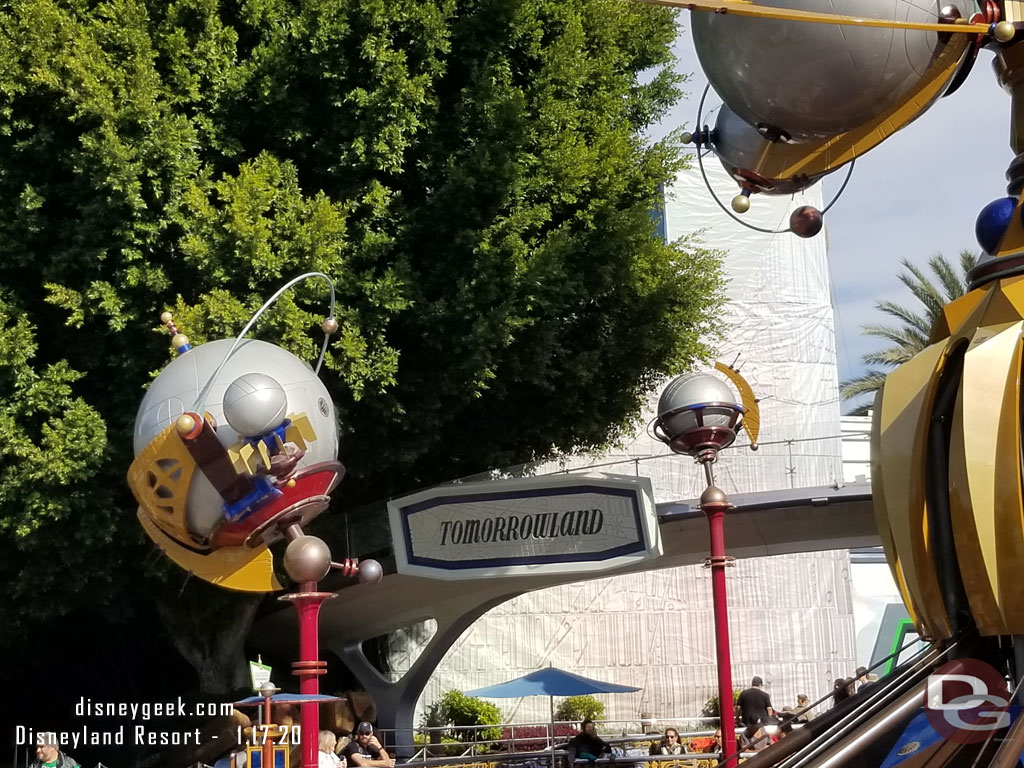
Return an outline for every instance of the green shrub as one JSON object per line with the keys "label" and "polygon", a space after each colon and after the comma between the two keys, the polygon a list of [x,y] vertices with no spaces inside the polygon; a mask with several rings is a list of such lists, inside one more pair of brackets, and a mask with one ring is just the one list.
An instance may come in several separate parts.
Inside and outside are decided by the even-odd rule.
{"label": "green shrub", "polygon": [[501,729],[497,727],[475,730],[470,726],[491,725],[498,725],[502,722],[501,714],[496,706],[477,698],[467,696],[460,691],[450,690],[431,708],[440,722],[451,727],[450,736],[460,742],[491,741],[500,739],[502,735]]}
{"label": "green shrub", "polygon": [[605,716],[605,705],[590,695],[580,695],[565,698],[559,705],[554,715],[556,721],[579,722],[587,718],[594,720],[603,720]]}
{"label": "green shrub", "polygon": [[[719,700],[718,695],[716,694],[709,698],[703,706],[701,714],[705,717],[720,717]],[[741,692],[739,689],[733,691],[734,708]]]}

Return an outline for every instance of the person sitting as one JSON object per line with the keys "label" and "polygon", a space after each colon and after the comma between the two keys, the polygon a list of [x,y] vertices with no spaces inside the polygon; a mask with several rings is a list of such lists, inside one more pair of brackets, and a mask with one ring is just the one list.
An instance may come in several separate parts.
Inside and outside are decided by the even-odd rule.
{"label": "person sitting", "polygon": [[739,741],[740,752],[759,752],[771,744],[770,739],[764,728],[758,722],[747,726],[741,734]]}
{"label": "person sitting", "polygon": [[808,722],[815,717],[814,712],[809,709],[810,705],[809,695],[802,693],[797,695],[796,711],[797,713],[796,719],[800,722]]}
{"label": "person sitting", "polygon": [[595,762],[603,754],[611,755],[611,746],[597,735],[595,722],[591,719],[586,717],[581,724],[581,731],[571,739],[567,746],[568,759],[570,764],[579,759]]}
{"label": "person sitting", "polygon": [[652,754],[669,755],[677,755],[684,754],[685,750],[679,736],[677,729],[673,728],[667,728],[661,742],[657,746],[657,752]]}
{"label": "person sitting", "polygon": [[395,760],[391,758],[373,733],[373,726],[367,722],[360,722],[356,730],[354,740],[347,744],[340,756],[353,766],[361,768],[394,768]]}
{"label": "person sitting", "polygon": [[720,727],[715,730],[714,736],[710,743],[705,746],[701,751],[703,753],[722,753],[722,732]]}
{"label": "person sitting", "polygon": [[839,704],[852,696],[853,681],[845,678],[835,678],[832,695],[833,699],[833,707],[838,706]]}
{"label": "person sitting", "polygon": [[320,730],[319,737],[318,768],[346,768],[348,762],[336,755],[337,738],[335,733],[330,730]]}

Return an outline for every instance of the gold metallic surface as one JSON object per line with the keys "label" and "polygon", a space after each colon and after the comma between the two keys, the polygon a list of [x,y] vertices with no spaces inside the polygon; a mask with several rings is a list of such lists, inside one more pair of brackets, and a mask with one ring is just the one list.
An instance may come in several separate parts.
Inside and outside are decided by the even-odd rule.
{"label": "gold metallic surface", "polygon": [[965,328],[976,328],[980,323],[991,297],[991,293],[983,290],[974,290],[945,305],[933,326],[929,340],[929,345],[953,336]]}
{"label": "gold metallic surface", "polygon": [[187,526],[186,510],[188,491],[196,467],[195,462],[181,441],[176,430],[176,425],[172,424],[151,441],[139,454],[129,467],[127,479],[130,487],[140,506],[140,516],[145,516],[170,537],[182,542],[193,542]]}
{"label": "gold metallic surface", "polygon": [[1011,22],[1004,20],[996,24],[992,32],[992,36],[996,41],[1005,43],[1010,41],[1015,36],[1015,28]]}
{"label": "gold metallic surface", "polygon": [[942,596],[934,563],[936,555],[932,548],[928,532],[924,468],[929,423],[937,385],[946,357],[948,342],[942,342],[928,347],[887,377],[881,400],[881,412],[879,416],[881,485],[884,489],[886,511],[892,536],[893,551],[886,554],[896,558],[902,568],[908,594],[917,614],[917,627],[922,636],[935,640],[952,637],[952,629]]}
{"label": "gold metallic surface", "polygon": [[871,468],[871,480],[873,507],[878,531],[894,581],[898,589],[912,621],[918,625],[917,610],[906,586],[906,579],[894,542],[886,506],[881,463],[880,434],[881,400],[884,388],[877,391],[872,412],[872,424],[870,448]]}
{"label": "gold metallic surface", "polygon": [[162,323],[166,324],[170,322],[173,318],[172,312],[166,311],[160,315],[160,319]]}
{"label": "gold metallic surface", "polygon": [[731,200],[731,207],[734,212],[742,214],[748,211],[751,205],[749,195],[739,194]]}
{"label": "gold metallic surface", "polygon": [[140,506],[138,517],[146,533],[173,562],[194,575],[217,586],[240,591],[253,592],[268,592],[280,590],[282,586],[274,575],[272,554],[265,546],[255,549],[240,547],[226,547],[204,554],[181,546],[156,526]]}
{"label": "gold metallic surface", "polygon": [[733,384],[737,389],[740,395],[742,404],[746,410],[743,416],[742,424],[751,442],[751,447],[756,449],[759,434],[760,420],[760,414],[758,402],[752,388],[745,378],[735,369],[721,362],[715,362],[715,369],[724,374]]}
{"label": "gold metallic surface", "polygon": [[180,435],[186,435],[193,431],[196,425],[196,420],[190,413],[185,413],[178,417],[178,418],[175,422],[175,428]]}
{"label": "gold metallic surface", "polygon": [[184,346],[189,344],[189,340],[187,336],[183,334],[179,333],[173,336],[171,340],[173,346],[178,347]]}
{"label": "gold metallic surface", "polygon": [[1024,604],[1024,581],[1020,577],[1020,562],[1024,561],[1024,530],[1021,523],[1020,493],[1007,493],[1007,488],[1020,487],[1020,432],[1017,403],[1017,378],[1020,372],[1020,337],[1024,322],[977,329],[964,360],[964,373],[956,400],[949,446],[949,504],[957,559],[970,605],[980,632],[985,635],[1017,634],[1010,626],[1024,623],[1024,615],[1018,621],[1008,607]]}
{"label": "gold metallic surface", "polygon": [[682,8],[694,11],[705,11],[742,16],[790,21],[876,28],[932,31],[944,33],[959,32],[973,34],[988,34],[989,24],[974,24],[958,19],[955,24],[948,24],[913,22],[884,19],[877,19],[765,6],[759,6],[747,0],[640,0],[650,4]]}

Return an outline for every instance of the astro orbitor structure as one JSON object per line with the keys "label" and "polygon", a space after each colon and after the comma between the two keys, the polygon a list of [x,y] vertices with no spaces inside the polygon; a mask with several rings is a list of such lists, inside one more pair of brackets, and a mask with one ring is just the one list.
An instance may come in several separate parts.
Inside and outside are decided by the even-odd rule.
{"label": "astro orbitor structure", "polygon": [[[264,592],[281,589],[274,575],[269,545],[285,537],[291,542],[285,554],[285,568],[296,582],[318,581],[333,565],[327,546],[313,546],[301,527],[328,508],[330,493],[344,475],[344,467],[338,460],[338,423],[330,395],[318,376],[330,335],[337,330],[333,287],[324,275],[312,273],[289,282],[257,312],[236,339],[217,340],[193,347],[175,325],[169,312],[161,316],[180,355],[163,370],[149,388],[138,411],[134,433],[135,460],[129,471],[129,483],[139,503],[139,519],[148,536],[177,564],[202,579],[230,589]],[[273,343],[244,338],[261,315],[285,289],[303,279],[323,279],[330,285],[331,304],[323,323],[324,339],[316,369]],[[371,561],[337,566],[370,580],[379,575],[379,565]]]}
{"label": "astro orbitor structure", "polygon": [[[826,5],[815,0],[722,1],[643,0],[650,3],[689,8],[694,46],[710,86],[724,102],[711,124],[705,124],[704,98],[690,139],[698,149],[698,161],[710,149],[740,187],[730,206],[738,214],[749,209],[753,194],[790,195],[845,167],[849,174],[853,161],[923,114],[939,97],[955,92],[971,68],[982,45],[1007,43],[1015,36],[1014,19],[1000,12],[998,6],[1016,3],[972,2],[953,3],[870,0],[834,0]],[[819,234],[825,210],[795,209],[785,230],[804,238]]]}
{"label": "astro orbitor structure", "polygon": [[[281,588],[274,574],[270,545],[285,538],[284,569],[300,590],[281,597],[293,603],[299,615],[299,659],[292,665],[305,698],[301,708],[303,768],[317,766],[319,676],[327,664],[318,659],[318,619],[321,603],[335,595],[317,590],[317,582],[335,567],[365,583],[378,583],[383,573],[376,560],[333,562],[329,547],[322,539],[304,534],[302,526],[327,509],[331,492],[345,473],[338,457],[338,421],[329,393],[317,375],[325,356],[330,336],[338,330],[333,282],[321,273],[307,273],[288,282],[257,311],[235,339],[218,340],[193,347],[167,311],[161,318],[179,355],[152,383],[138,411],[134,433],[135,457],[127,477],[139,505],[138,518],[148,536],[174,562],[196,576],[224,588],[253,592],[270,592]],[[322,324],[324,339],[315,369],[275,344],[245,338],[261,315],[291,286],[305,279],[323,280],[330,288],[329,310]]]}
{"label": "astro orbitor structure", "polygon": [[[982,47],[993,51],[996,78],[1011,97],[1010,145],[1017,154],[1006,171],[1006,191],[981,210],[975,228],[983,256],[969,277],[969,292],[942,309],[924,350],[889,375],[874,404],[872,495],[880,537],[895,581],[918,632],[931,645],[867,691],[836,705],[823,717],[749,761],[750,766],[885,765],[1018,766],[1024,749],[1024,718],[1019,716],[1024,690],[1024,383],[1024,2],[1013,0],[950,3],[861,0],[717,0],[646,0],[690,9],[695,46],[711,85],[724,102],[714,125],[697,124],[690,138],[701,151],[712,150],[740,187],[732,211],[746,212],[755,193],[788,194],[845,167],[960,87]],[[787,231],[813,237],[821,228],[823,211],[794,210]]]}

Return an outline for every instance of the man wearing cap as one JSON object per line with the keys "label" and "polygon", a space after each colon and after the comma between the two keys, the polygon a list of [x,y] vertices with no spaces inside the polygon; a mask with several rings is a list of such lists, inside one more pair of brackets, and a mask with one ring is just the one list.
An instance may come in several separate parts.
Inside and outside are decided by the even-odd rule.
{"label": "man wearing cap", "polygon": [[770,718],[774,713],[769,695],[762,689],[763,681],[759,676],[754,676],[751,683],[751,687],[742,691],[737,701],[737,707],[739,712],[740,724],[747,726],[768,723]]}
{"label": "man wearing cap", "polygon": [[377,768],[394,768],[395,760],[390,757],[374,734],[372,725],[366,721],[359,723],[355,731],[353,740],[343,749],[341,756],[347,760],[350,766],[363,766]]}
{"label": "man wearing cap", "polygon": [[38,733],[36,752],[36,759],[31,763],[30,768],[79,768],[79,764],[75,760],[58,749],[56,732]]}

